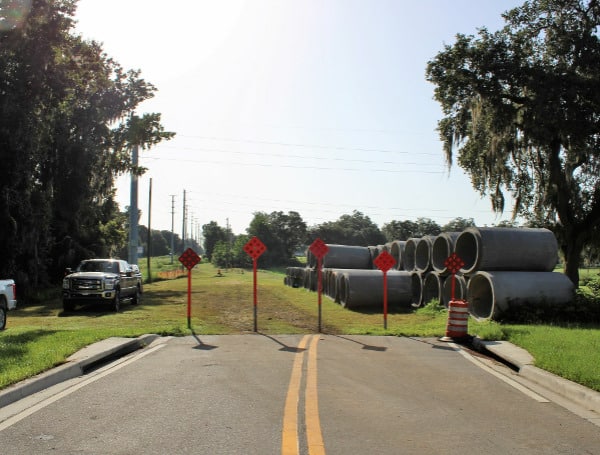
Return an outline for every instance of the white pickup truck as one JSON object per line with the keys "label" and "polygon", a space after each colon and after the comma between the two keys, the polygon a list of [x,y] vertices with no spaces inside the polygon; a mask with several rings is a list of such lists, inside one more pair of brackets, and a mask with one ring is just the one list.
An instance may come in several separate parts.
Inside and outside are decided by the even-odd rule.
{"label": "white pickup truck", "polygon": [[16,296],[16,287],[13,279],[7,279],[5,280],[0,280],[0,330],[4,330],[6,325],[7,315],[8,310],[12,310],[16,308],[17,303]]}

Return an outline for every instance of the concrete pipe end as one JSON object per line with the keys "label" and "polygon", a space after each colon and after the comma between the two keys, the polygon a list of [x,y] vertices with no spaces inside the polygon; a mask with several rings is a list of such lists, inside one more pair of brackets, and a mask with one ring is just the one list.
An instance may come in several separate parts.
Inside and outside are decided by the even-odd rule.
{"label": "concrete pipe end", "polygon": [[432,241],[430,237],[423,237],[417,242],[415,252],[415,269],[420,272],[426,272],[430,269],[431,263],[431,257]]}
{"label": "concrete pipe end", "polygon": [[390,249],[390,253],[396,261],[394,268],[396,270],[403,270],[403,265],[402,260],[405,246],[406,242],[397,240],[391,243]]}
{"label": "concrete pipe end", "polygon": [[411,272],[416,270],[415,265],[415,257],[417,244],[420,239],[416,238],[410,238],[405,242],[404,253],[402,260],[404,270]]}
{"label": "concrete pipe end", "polygon": [[429,272],[423,280],[422,303],[426,305],[436,298],[441,304],[442,298],[442,287],[443,281],[441,277],[437,273],[433,272]]}
{"label": "concrete pipe end", "polygon": [[442,303],[445,308],[448,308],[450,300],[454,299],[453,298],[452,293],[452,282],[454,277],[454,285],[455,291],[454,300],[467,300],[466,290],[467,288],[467,280],[465,276],[459,275],[454,276],[450,275],[444,279],[442,287]]}
{"label": "concrete pipe end", "polygon": [[421,306],[422,301],[423,287],[423,283],[422,278],[420,273],[416,272],[411,272],[411,292],[412,296],[411,307],[417,308]]}
{"label": "concrete pipe end", "polygon": [[480,272],[470,278],[467,288],[467,300],[469,308],[469,313],[477,320],[488,320],[492,319],[496,310],[494,287],[490,277],[487,273]]}
{"label": "concrete pipe end", "polygon": [[453,250],[453,246],[450,238],[442,233],[436,237],[432,244],[431,253],[431,260],[432,266],[435,271],[439,273],[446,273],[447,271],[445,264],[446,259],[452,254]]}
{"label": "concrete pipe end", "polygon": [[464,274],[468,274],[475,271],[480,261],[480,257],[479,253],[481,250],[481,236],[479,232],[476,228],[467,228],[457,237],[455,247],[455,252],[460,259],[464,262],[464,266],[460,271]]}

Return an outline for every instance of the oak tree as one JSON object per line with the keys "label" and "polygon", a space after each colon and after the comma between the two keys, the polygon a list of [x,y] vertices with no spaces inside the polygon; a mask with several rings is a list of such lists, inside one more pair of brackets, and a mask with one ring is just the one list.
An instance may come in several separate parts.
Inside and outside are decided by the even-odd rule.
{"label": "oak tree", "polygon": [[439,122],[439,131],[449,167],[455,160],[471,175],[472,185],[483,195],[490,195],[494,211],[501,212],[505,209],[505,194],[510,194],[514,202],[513,216],[541,219],[556,232],[565,260],[565,272],[576,285],[582,250],[597,233],[600,222],[600,43],[598,36],[600,21],[600,5],[598,0],[532,0],[503,14],[505,26],[493,33],[484,28],[478,30],[477,36],[458,34],[454,44],[445,46],[427,65],[426,78],[435,85],[435,98],[441,105],[444,116]]}

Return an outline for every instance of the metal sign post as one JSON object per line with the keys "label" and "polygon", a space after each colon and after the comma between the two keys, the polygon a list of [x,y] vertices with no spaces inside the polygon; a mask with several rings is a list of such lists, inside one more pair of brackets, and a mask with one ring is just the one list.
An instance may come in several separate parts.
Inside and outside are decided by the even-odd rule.
{"label": "metal sign post", "polygon": [[329,252],[329,248],[320,238],[316,238],[310,246],[309,249],[311,252],[317,259],[318,293],[318,332],[321,333],[322,311],[322,304],[321,306],[322,298],[322,260],[324,256]]}
{"label": "metal sign post", "polygon": [[469,316],[468,305],[465,300],[455,300],[455,289],[456,275],[464,265],[464,261],[454,252],[444,262],[445,267],[452,273],[451,281],[451,298],[448,304],[448,318],[445,335],[439,341],[458,341],[468,338],[468,320]]}
{"label": "metal sign post", "polygon": [[264,253],[267,249],[265,245],[255,236],[245,244],[243,248],[246,253],[252,258],[253,262],[253,296],[254,328],[254,332],[257,332],[257,261],[258,257]]}
{"label": "metal sign post", "polygon": [[464,261],[455,253],[452,253],[444,262],[445,267],[449,270],[452,275],[451,280],[451,300],[455,300],[455,289],[456,275],[464,265]]}
{"label": "metal sign post", "polygon": [[188,328],[192,329],[191,328],[191,271],[195,265],[201,261],[201,258],[192,248],[187,248],[178,259],[185,266],[188,271],[188,286],[187,309],[187,314]]}
{"label": "metal sign post", "polygon": [[383,303],[384,323],[384,329],[387,330],[387,323],[388,303],[387,280],[387,273],[389,269],[393,267],[396,263],[396,261],[391,254],[386,251],[381,252],[373,262],[383,273],[383,291],[384,299]]}

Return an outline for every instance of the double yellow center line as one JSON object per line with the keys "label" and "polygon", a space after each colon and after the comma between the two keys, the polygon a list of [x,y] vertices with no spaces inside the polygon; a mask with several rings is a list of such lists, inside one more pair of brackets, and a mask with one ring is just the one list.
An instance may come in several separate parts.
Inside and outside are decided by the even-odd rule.
{"label": "double yellow center line", "polygon": [[[304,401],[304,414],[308,451],[309,455],[325,455],[325,451],[322,437],[318,406],[317,375],[317,345],[320,335],[305,335],[300,341],[294,361],[284,409],[281,455],[299,455],[298,418],[302,379],[304,369],[305,353],[307,354]],[[309,345],[308,352],[305,348]]]}

